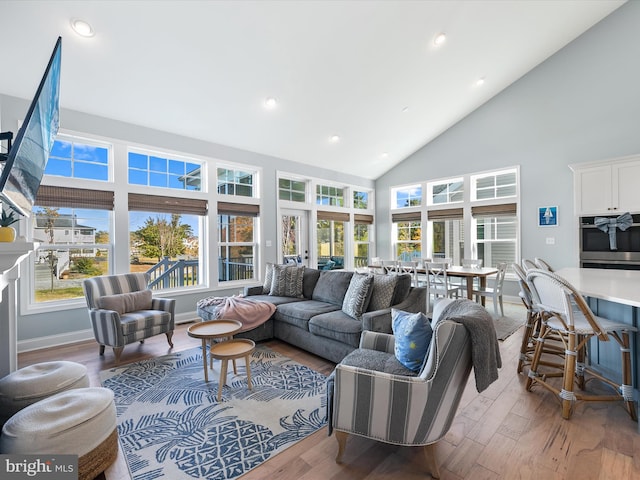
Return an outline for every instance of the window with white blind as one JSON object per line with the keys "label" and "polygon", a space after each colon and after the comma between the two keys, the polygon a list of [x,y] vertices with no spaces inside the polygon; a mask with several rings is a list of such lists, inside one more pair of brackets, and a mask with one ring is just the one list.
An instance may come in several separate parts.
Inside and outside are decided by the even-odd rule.
{"label": "window with white blind", "polygon": [[70,300],[83,298],[82,280],[92,277],[111,273],[112,243],[111,219],[114,197],[113,192],[41,185],[37,195],[31,223],[33,240],[39,244],[35,257],[31,279],[30,303],[41,304],[62,304]]}
{"label": "window with white blind", "polygon": [[[394,231],[392,239],[396,256],[403,259],[413,255],[420,249],[424,252],[423,256],[435,258],[452,258],[455,264],[460,264],[463,258],[481,258],[485,266],[495,266],[503,261],[509,264],[516,262],[519,254],[519,167],[513,167],[494,171],[468,174],[451,178],[428,181],[417,185],[392,187],[391,214]],[[421,191],[426,191],[426,205],[420,205]],[[420,225],[419,220],[427,216],[426,225]]]}

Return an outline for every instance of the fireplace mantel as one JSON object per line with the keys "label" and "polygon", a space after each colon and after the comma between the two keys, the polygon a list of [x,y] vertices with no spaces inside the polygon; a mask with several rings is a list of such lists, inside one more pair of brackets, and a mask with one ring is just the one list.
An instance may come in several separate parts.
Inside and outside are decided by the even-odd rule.
{"label": "fireplace mantel", "polygon": [[0,242],[0,274],[3,275],[15,266],[23,258],[37,247],[36,243],[23,241],[17,241],[15,242]]}
{"label": "fireplace mantel", "polygon": [[16,282],[19,276],[20,262],[32,251],[38,247],[37,243],[22,241],[14,242],[0,242],[0,378],[17,369],[17,326],[16,322],[17,308]]}

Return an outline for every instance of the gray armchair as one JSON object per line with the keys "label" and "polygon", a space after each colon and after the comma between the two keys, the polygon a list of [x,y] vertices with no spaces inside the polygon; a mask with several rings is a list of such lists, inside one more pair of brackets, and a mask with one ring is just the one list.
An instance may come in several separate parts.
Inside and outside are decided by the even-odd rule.
{"label": "gray armchair", "polygon": [[[353,434],[392,444],[425,447],[425,457],[433,478],[439,478],[439,469],[434,457],[433,445],[445,436],[451,425],[472,368],[471,338],[466,326],[445,318],[436,322],[429,352],[422,370],[417,376],[402,372],[394,360],[394,335],[363,331],[360,348],[347,357],[338,365],[329,381],[327,403],[330,435],[334,431],[339,446],[336,461],[341,462],[348,435]],[[382,372],[373,365],[385,366]]]}
{"label": "gray armchair", "polygon": [[148,285],[150,276],[146,273],[130,273],[117,275],[92,277],[83,281],[83,288],[96,341],[100,344],[100,355],[104,354],[105,346],[112,346],[118,364],[124,345],[138,341],[142,342],[149,337],[165,333],[170,347],[173,347],[172,338],[175,325],[174,315],[175,299],[153,298]]}

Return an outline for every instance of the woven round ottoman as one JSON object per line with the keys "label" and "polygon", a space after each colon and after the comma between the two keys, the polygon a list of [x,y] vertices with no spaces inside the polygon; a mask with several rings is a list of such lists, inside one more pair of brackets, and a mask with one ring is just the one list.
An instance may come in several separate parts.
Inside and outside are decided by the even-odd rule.
{"label": "woven round ottoman", "polygon": [[92,480],[115,461],[118,451],[118,439],[116,427],[116,413],[113,393],[110,389],[99,387],[90,387],[65,391],[25,407],[8,420],[3,427],[0,439],[0,452],[4,454],[67,454],[78,455],[78,480]]}
{"label": "woven round ottoman", "polygon": [[69,389],[90,387],[90,383],[86,367],[76,362],[64,361],[53,361],[40,363],[22,368],[0,379],[0,426],[21,409],[31,404],[53,395]]}

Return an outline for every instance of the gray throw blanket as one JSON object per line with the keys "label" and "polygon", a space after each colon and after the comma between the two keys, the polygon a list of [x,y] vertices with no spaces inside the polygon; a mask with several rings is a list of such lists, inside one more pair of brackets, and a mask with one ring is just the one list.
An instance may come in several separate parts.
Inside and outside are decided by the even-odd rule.
{"label": "gray throw blanket", "polygon": [[452,302],[443,309],[440,319],[447,319],[460,323],[466,327],[471,337],[471,353],[477,391],[481,392],[498,378],[498,368],[502,367],[498,341],[492,317],[483,306],[466,299],[460,299]]}

